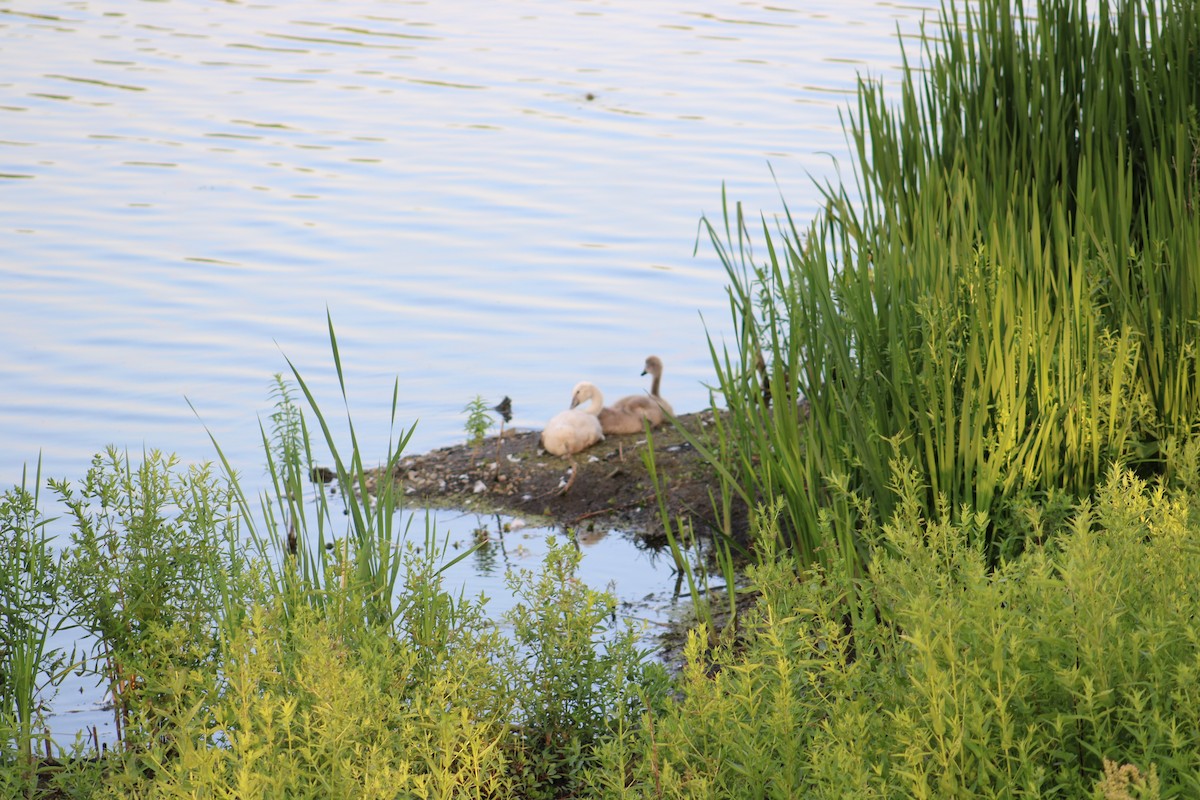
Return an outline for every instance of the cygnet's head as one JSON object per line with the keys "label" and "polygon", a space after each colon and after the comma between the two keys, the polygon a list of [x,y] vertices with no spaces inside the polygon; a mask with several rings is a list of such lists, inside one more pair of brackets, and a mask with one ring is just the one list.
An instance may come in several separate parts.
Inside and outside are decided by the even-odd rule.
{"label": "cygnet's head", "polygon": [[657,355],[652,355],[646,358],[644,368],[642,375],[652,375],[661,377],[663,369],[662,361]]}
{"label": "cygnet's head", "polygon": [[571,408],[575,408],[585,401],[591,400],[600,395],[599,389],[592,383],[588,381],[581,381],[574,387],[572,395]]}

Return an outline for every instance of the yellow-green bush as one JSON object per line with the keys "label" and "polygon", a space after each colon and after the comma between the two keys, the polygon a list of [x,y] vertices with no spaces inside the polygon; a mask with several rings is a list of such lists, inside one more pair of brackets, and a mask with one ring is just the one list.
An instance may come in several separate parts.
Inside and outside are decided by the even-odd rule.
{"label": "yellow-green bush", "polygon": [[1194,494],[1172,497],[1115,471],[1092,502],[1078,505],[1069,521],[1070,532],[991,571],[971,534],[987,520],[943,511],[936,520],[923,520],[911,473],[898,485],[898,512],[880,534],[887,546],[877,549],[869,580],[817,568],[799,576],[768,552],[751,574],[761,596],[743,625],[743,641],[704,652],[705,635],[692,634],[677,705],[645,721],[642,732],[613,742],[604,750],[606,768],[589,775],[589,783],[601,796],[654,797],[976,798],[1105,796],[1117,786],[1149,796],[1147,777],[1153,774],[1156,797],[1191,797],[1200,792],[1200,502]]}
{"label": "yellow-green bush", "polygon": [[[218,658],[192,668],[176,656],[186,637],[186,628],[160,629],[147,639],[141,702],[129,724],[140,732],[138,746],[101,764],[102,778],[77,797],[353,798],[552,798],[573,796],[597,746],[627,727],[645,702],[660,706],[666,686],[659,667],[643,663],[633,630],[611,633],[602,622],[612,614],[613,598],[590,590],[573,577],[580,554],[552,542],[543,571],[514,574],[509,581],[519,600],[512,614],[516,637],[508,639],[477,603],[462,602],[438,624],[441,635],[431,642],[370,623],[361,614],[329,615],[333,604],[305,609],[276,601],[247,610],[245,626],[225,634]],[[424,604],[448,606],[431,561],[412,558],[408,563]]]}
{"label": "yellow-green bush", "polygon": [[[485,665],[492,642],[483,639],[459,650],[435,673],[418,669],[419,656],[414,649],[379,629],[364,626],[352,640],[345,639],[343,622],[335,625],[309,611],[288,620],[279,610],[256,610],[246,631],[227,642],[219,668],[221,689],[214,682],[215,673],[180,675],[181,682],[212,683],[220,698],[201,716],[184,707],[163,710],[174,732],[163,746],[136,758],[152,767],[152,780],[134,780],[120,787],[122,791],[148,797],[289,798],[508,797],[503,741],[508,735],[508,721],[493,712],[506,705],[502,696],[482,708],[466,705],[483,689],[496,686],[485,680],[490,671]],[[476,684],[463,692],[464,681]]]}

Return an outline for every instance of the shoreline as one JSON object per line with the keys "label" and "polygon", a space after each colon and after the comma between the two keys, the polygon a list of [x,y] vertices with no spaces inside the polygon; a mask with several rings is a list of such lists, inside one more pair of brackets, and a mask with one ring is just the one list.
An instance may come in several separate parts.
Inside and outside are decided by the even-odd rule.
{"label": "shoreline", "polygon": [[[571,459],[551,455],[540,448],[540,430],[504,430],[503,437],[491,436],[477,445],[464,444],[441,447],[420,455],[401,457],[395,474],[405,503],[542,518],[563,529],[607,525],[636,535],[651,546],[666,544],[654,483],[643,459],[652,444],[644,433],[610,436]],[[719,476],[676,426],[683,426],[693,438],[705,443],[712,439],[712,410],[682,415],[651,432],[657,477],[663,488],[670,520],[689,519],[697,535],[711,536],[721,516],[711,498],[719,496]],[[388,478],[381,468],[371,472],[372,486]],[[734,516],[744,521],[744,512]]]}

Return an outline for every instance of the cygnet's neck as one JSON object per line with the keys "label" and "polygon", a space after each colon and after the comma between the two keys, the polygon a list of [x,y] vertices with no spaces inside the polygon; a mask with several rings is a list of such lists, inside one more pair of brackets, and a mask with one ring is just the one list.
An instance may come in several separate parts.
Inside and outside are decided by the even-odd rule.
{"label": "cygnet's neck", "polygon": [[660,366],[656,364],[648,364],[646,368],[643,372],[643,375],[650,374],[652,379],[650,394],[655,397],[659,396],[660,387],[662,375],[662,371]]}
{"label": "cygnet's neck", "polygon": [[[603,395],[595,384],[582,380],[573,390],[572,397],[571,409],[598,416],[603,406]],[[586,408],[581,408],[583,401],[591,399],[591,404]]]}
{"label": "cygnet's neck", "polygon": [[603,406],[603,397],[601,391],[597,388],[593,387],[589,392],[590,402],[588,406],[583,409],[586,413],[592,414],[598,416]]}

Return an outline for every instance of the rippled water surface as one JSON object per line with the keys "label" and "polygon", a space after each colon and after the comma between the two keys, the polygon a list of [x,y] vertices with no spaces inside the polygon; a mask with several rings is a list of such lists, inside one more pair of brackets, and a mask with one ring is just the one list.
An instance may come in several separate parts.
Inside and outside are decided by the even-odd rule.
{"label": "rippled water surface", "polygon": [[840,120],[860,72],[895,80],[900,59],[896,31],[917,32],[924,9],[884,2],[536,2],[344,2],[62,2],[0,1],[0,268],[5,346],[0,352],[0,478],[9,486],[41,452],[50,474],[75,476],[105,443],[177,451],[187,459],[211,458],[211,447],[186,397],[239,465],[258,467],[257,415],[269,409],[269,378],[290,359],[330,398],[335,398],[325,312],[336,324],[357,423],[368,431],[385,429],[393,381],[399,378],[399,422],[416,425],[414,450],[459,441],[468,399],[513,396],[517,425],[536,427],[566,404],[572,384],[587,377],[614,395],[639,390],[642,359],[654,351],[666,362],[664,393],[684,412],[704,406],[710,369],[704,323],[719,336],[726,322],[723,272],[703,240],[694,255],[699,218],[720,213],[722,183],[753,212],[778,213],[780,190],[798,216],[810,217],[817,195],[810,180],[834,176],[833,155],[848,169]]}
{"label": "rippled water surface", "polygon": [[797,218],[811,217],[818,195],[812,181],[835,178],[835,159],[850,176],[841,121],[860,73],[895,82],[901,57],[896,31],[912,36],[932,5],[852,0],[746,2],[525,0],[498,2],[364,0],[261,2],[0,0],[0,388],[0,485],[12,486],[41,455],[45,474],[77,479],[105,444],[176,451],[187,462],[213,459],[206,425],[253,488],[263,471],[258,424],[271,412],[270,379],[292,359],[330,411],[339,403],[325,315],[335,324],[354,418],[368,461],[385,456],[393,383],[398,381],[397,423],[416,426],[410,451],[461,442],[468,400],[513,397],[514,425],[536,428],[567,403],[574,382],[589,378],[612,396],[640,391],[644,356],[656,352],[667,364],[663,392],[682,413],[706,407],[711,367],[705,329],[719,340],[727,326],[724,272],[697,230],[701,215],[720,216],[722,186],[753,213],[778,214],[781,192]]}

